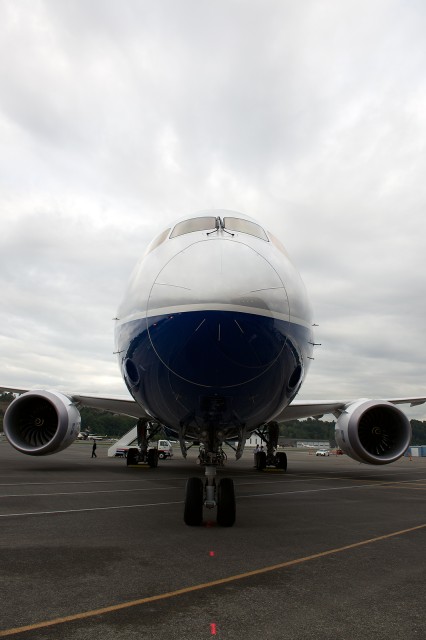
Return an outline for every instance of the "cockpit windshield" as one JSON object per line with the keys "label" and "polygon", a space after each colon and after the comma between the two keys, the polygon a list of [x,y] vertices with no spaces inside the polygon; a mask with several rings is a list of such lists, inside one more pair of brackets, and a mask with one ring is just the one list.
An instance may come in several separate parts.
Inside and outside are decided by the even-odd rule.
{"label": "cockpit windshield", "polygon": [[232,217],[225,217],[223,220],[223,225],[225,230],[239,232],[251,235],[261,239],[268,242],[268,238],[264,230],[257,224],[248,220]]}
{"label": "cockpit windshield", "polygon": [[144,255],[147,255],[155,249],[167,239],[170,232],[170,228],[168,228],[162,232],[151,241],[146,250]]}
{"label": "cockpit windshield", "polygon": [[177,223],[170,235],[170,239],[190,233],[200,231],[205,231],[209,234],[222,230],[233,235],[232,232],[243,233],[253,236],[268,242],[269,240],[264,230],[257,224],[245,219],[234,217],[224,217],[223,220],[219,217],[207,216],[190,219]]}
{"label": "cockpit windshield", "polygon": [[199,231],[208,231],[215,230],[216,226],[216,218],[212,216],[201,217],[186,220],[177,224],[174,228],[170,236],[172,238],[180,236],[189,233]]}

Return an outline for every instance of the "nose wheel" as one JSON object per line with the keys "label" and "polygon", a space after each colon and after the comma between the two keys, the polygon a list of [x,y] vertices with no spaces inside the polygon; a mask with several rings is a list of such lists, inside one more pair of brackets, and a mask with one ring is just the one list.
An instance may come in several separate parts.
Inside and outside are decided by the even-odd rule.
{"label": "nose wheel", "polygon": [[184,520],[187,525],[192,526],[200,526],[202,523],[204,496],[204,490],[201,478],[195,477],[187,479],[184,512]]}
{"label": "nose wheel", "polygon": [[215,480],[216,468],[211,466],[206,466],[206,479],[204,487],[201,478],[197,477],[189,478],[186,485],[184,512],[184,522],[190,526],[201,526],[203,519],[203,507],[210,509],[217,507],[217,522],[220,526],[229,527],[234,525],[236,514],[236,503],[235,498],[234,483],[231,478],[222,478],[216,486]]}
{"label": "nose wheel", "polygon": [[227,527],[233,526],[235,522],[236,512],[236,504],[233,479],[227,478],[223,478],[219,483],[217,490],[217,523],[222,526]]}

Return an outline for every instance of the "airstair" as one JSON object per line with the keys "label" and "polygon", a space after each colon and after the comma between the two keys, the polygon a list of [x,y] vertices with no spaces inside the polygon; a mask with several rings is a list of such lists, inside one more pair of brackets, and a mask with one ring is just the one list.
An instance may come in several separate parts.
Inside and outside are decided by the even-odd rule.
{"label": "airstair", "polygon": [[108,457],[114,457],[118,448],[127,447],[137,442],[137,426],[135,425],[132,429],[123,436],[108,449]]}

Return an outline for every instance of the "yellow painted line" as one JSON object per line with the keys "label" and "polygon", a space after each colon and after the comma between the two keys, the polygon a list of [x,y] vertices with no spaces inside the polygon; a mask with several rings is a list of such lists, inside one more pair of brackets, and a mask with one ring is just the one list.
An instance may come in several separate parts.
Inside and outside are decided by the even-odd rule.
{"label": "yellow painted line", "polygon": [[410,486],[410,485],[417,486],[421,486],[426,487],[426,482],[425,482],[422,480],[419,480],[415,481],[395,481],[395,484],[402,484]]}
{"label": "yellow painted line", "polygon": [[420,525],[386,534],[351,544],[303,557],[243,573],[188,587],[169,592],[130,601],[97,609],[70,615],[19,627],[12,628],[0,631],[0,637],[5,637],[17,634],[55,626],[62,624],[81,620],[138,606],[149,603],[172,598],[182,595],[218,586],[259,575],[286,568],[353,549],[384,540],[416,531],[426,528],[426,523]]}
{"label": "yellow painted line", "polygon": [[395,485],[383,485],[383,488],[398,489],[418,490],[422,491],[426,491],[426,487],[424,486],[416,486],[401,484],[397,484]]}
{"label": "yellow painted line", "polygon": [[400,481],[389,481],[380,485],[384,488],[398,489],[402,488],[420,490],[426,490],[426,484],[423,483],[423,480],[413,481],[409,481],[404,480]]}

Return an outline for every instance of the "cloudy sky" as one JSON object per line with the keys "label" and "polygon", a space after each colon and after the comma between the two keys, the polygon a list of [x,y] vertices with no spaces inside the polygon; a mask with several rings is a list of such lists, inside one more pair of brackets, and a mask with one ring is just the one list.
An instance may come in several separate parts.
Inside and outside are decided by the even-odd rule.
{"label": "cloudy sky", "polygon": [[[426,39],[426,6],[422,0],[143,0],[0,0],[0,383],[24,387],[44,386],[66,390],[120,394],[125,391],[113,352],[113,321],[130,271],[151,237],[171,220],[205,208],[237,209],[255,218],[281,238],[301,272],[310,294],[318,326],[316,357],[300,398],[409,397],[426,394]],[[425,408],[409,411],[409,416],[426,419]]]}

